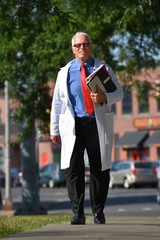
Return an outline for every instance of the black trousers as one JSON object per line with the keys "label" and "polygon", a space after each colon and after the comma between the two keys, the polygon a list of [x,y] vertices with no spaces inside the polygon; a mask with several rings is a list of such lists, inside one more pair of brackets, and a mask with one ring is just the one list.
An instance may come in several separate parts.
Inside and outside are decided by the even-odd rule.
{"label": "black trousers", "polygon": [[85,185],[84,170],[85,172],[84,155],[84,151],[86,148],[88,155],[90,167],[90,196],[91,206],[93,214],[103,214],[103,212],[108,192],[110,177],[109,169],[105,170],[106,171],[101,171],[101,161],[99,141],[96,120],[91,118],[76,118],[75,120],[76,140],[71,159],[70,166],[67,171],[67,183],[68,195],[71,201],[72,208],[73,214],[84,214]]}

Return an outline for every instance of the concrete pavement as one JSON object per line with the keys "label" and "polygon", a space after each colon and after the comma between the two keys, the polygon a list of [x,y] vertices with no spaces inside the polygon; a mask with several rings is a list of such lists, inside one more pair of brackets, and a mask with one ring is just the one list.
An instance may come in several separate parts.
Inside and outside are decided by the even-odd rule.
{"label": "concrete pavement", "polygon": [[58,240],[81,240],[85,239],[100,240],[106,239],[107,240],[149,240],[160,239],[160,216],[158,217],[108,217],[106,225],[97,225],[93,223],[93,217],[88,217],[86,221],[86,225],[72,225],[69,223],[55,224],[51,224],[39,229],[18,234],[9,236],[6,238],[2,238],[5,240],[51,240],[51,239]]}

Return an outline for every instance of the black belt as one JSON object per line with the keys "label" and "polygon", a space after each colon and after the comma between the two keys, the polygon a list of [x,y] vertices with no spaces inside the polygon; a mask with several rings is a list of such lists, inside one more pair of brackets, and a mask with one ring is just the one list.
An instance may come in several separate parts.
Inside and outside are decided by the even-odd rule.
{"label": "black belt", "polygon": [[97,120],[95,118],[91,117],[75,117],[75,120],[78,121],[86,123],[94,122]]}

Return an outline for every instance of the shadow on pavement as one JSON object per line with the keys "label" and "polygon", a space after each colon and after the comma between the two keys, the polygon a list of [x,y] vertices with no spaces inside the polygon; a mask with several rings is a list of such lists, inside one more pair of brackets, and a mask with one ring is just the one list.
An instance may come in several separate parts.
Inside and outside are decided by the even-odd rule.
{"label": "shadow on pavement", "polygon": [[[124,205],[137,204],[156,203],[156,196],[147,195],[145,196],[136,196],[110,197],[107,200],[106,205],[109,206],[114,206],[119,205],[117,206]],[[67,201],[60,202],[52,201],[42,201],[40,202],[40,206],[41,208],[47,210],[45,211],[56,210],[70,210],[71,208],[71,206],[69,200]],[[21,202],[13,202],[13,206],[16,212],[21,206]],[[85,208],[90,207],[90,201],[91,200],[87,199],[85,201]]]}

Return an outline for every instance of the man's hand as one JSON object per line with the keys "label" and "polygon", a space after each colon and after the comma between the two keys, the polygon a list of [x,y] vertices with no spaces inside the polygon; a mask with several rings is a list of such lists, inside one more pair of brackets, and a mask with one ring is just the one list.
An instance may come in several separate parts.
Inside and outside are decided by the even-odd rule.
{"label": "man's hand", "polygon": [[52,135],[51,134],[50,139],[54,145],[55,143],[56,145],[61,144],[61,140],[59,135],[57,136]]}
{"label": "man's hand", "polygon": [[107,102],[107,98],[105,94],[98,86],[97,84],[96,88],[97,86],[97,91],[95,93],[91,93],[91,97],[92,101],[96,103],[100,103]]}

